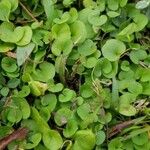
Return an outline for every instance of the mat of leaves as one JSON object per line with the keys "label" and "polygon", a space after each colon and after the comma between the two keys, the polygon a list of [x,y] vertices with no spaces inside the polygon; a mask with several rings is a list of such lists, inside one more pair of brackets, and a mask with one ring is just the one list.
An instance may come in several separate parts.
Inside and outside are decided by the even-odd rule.
{"label": "mat of leaves", "polygon": [[150,19],[150,0],[133,1],[123,0],[1,0],[0,3],[0,149],[17,150],[17,149],[52,150],[64,149],[71,150],[150,150],[150,126],[149,122],[150,116]]}

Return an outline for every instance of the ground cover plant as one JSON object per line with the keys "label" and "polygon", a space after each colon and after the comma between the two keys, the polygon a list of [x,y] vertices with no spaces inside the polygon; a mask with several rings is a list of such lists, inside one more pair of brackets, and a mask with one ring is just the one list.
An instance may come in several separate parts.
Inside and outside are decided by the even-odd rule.
{"label": "ground cover plant", "polygon": [[139,1],[133,0],[34,0],[0,0],[0,149],[17,150],[24,150],[28,149],[41,150],[142,150],[150,150],[150,125],[149,121],[150,117],[150,0],[144,0]]}

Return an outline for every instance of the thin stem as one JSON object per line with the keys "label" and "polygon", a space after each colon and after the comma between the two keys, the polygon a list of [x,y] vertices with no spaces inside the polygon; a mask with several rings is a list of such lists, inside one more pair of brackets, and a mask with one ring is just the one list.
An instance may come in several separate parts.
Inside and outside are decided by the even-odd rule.
{"label": "thin stem", "polygon": [[21,6],[26,12],[34,21],[38,22],[38,21],[33,15],[30,10],[28,10],[22,2],[19,2],[19,3]]}

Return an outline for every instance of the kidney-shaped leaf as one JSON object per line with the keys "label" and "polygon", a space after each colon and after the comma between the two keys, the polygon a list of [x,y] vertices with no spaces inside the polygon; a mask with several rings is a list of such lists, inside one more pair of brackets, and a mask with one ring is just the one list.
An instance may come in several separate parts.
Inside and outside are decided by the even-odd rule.
{"label": "kidney-shaped leaf", "polygon": [[102,52],[105,58],[106,58],[110,61],[115,61],[119,59],[121,55],[125,52],[126,48],[125,44],[122,42],[118,40],[114,39],[111,39],[107,40],[105,44],[104,44],[102,48]]}
{"label": "kidney-shaped leaf", "polygon": [[44,62],[39,65],[39,69],[36,69],[32,75],[32,77],[36,80],[44,82],[46,82],[50,79],[52,79],[55,75],[55,68],[53,64],[46,62]]}
{"label": "kidney-shaped leaf", "polygon": [[90,130],[79,130],[81,131],[77,131],[74,137],[75,142],[73,146],[73,150],[90,150],[94,148],[95,143],[96,139],[95,141],[95,136],[93,132]]}
{"label": "kidney-shaped leaf", "polygon": [[63,141],[60,135],[57,131],[53,130],[51,130],[47,132],[43,134],[43,135],[42,139],[45,146],[50,150],[57,150],[62,146],[63,142]]}

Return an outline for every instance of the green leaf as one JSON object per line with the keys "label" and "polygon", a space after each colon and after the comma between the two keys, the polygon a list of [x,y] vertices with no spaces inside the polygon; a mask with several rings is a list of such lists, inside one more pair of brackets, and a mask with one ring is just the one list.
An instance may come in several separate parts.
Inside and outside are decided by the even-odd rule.
{"label": "green leaf", "polygon": [[126,93],[120,97],[120,98],[119,113],[126,116],[134,116],[136,114],[136,110],[135,107],[133,107],[130,103],[134,101],[135,99],[135,95],[130,93]]}
{"label": "green leaf", "polygon": [[0,53],[4,53],[10,51],[14,48],[14,45],[9,43],[0,43]]}
{"label": "green leaf", "polygon": [[28,26],[24,26],[25,27],[22,27],[23,32],[24,30],[23,38],[22,36],[21,40],[17,41],[16,44],[20,46],[24,46],[30,43],[32,36],[32,29]]}
{"label": "green leaf", "polygon": [[35,69],[35,70],[32,75],[32,76],[35,80],[43,82],[47,82],[49,79],[53,79],[53,78],[55,75],[55,69],[54,65],[50,63],[45,61],[46,62],[42,62],[39,66],[39,69]]}
{"label": "green leaf", "polygon": [[94,92],[90,84],[86,83],[88,84],[83,84],[80,88],[80,92],[82,97],[87,98],[91,97],[94,93]]}
{"label": "green leaf", "polygon": [[70,29],[68,24],[64,23],[63,24],[59,24],[61,25],[57,24],[53,25],[52,30],[52,35],[54,39],[61,40],[62,41],[63,40],[67,40],[71,38],[71,34]]}
{"label": "green leaf", "polygon": [[63,0],[63,4],[65,7],[69,7],[74,1],[75,0]]}
{"label": "green leaf", "polygon": [[71,110],[67,108],[63,107],[64,108],[59,109],[56,113],[54,117],[55,123],[59,126],[61,126],[67,123],[69,119],[71,119],[73,114]]}
{"label": "green leaf", "polygon": [[52,45],[52,53],[57,56],[60,56],[62,52],[64,56],[65,56],[69,55],[72,50],[73,46],[73,44],[71,40],[72,39],[66,39],[68,40],[62,39],[64,40],[60,39],[62,40],[55,40],[53,44]]}
{"label": "green leaf", "polygon": [[16,78],[14,78],[10,79],[7,83],[7,86],[10,88],[16,88],[20,83],[20,79]]}
{"label": "green leaf", "polygon": [[136,15],[135,15],[133,19],[135,23],[137,26],[135,31],[137,32],[141,30],[147,25],[148,21],[148,19],[146,15],[142,14],[138,14]]}
{"label": "green leaf", "polygon": [[37,81],[30,81],[29,84],[30,89],[32,94],[36,96],[44,95],[45,91],[48,89],[48,85],[44,83]]}
{"label": "green leaf", "polygon": [[108,11],[107,14],[110,18],[114,18],[120,15],[120,13],[113,11]]}
{"label": "green leaf", "polygon": [[15,72],[17,69],[16,60],[12,58],[8,57],[3,57],[2,61],[1,62],[1,66],[3,70],[9,73]]}
{"label": "green leaf", "polygon": [[78,126],[76,121],[72,119],[70,120],[69,120],[66,126],[66,127],[63,131],[63,135],[67,138],[68,138],[74,135],[77,130],[78,130]]}
{"label": "green leaf", "polygon": [[46,12],[46,16],[48,20],[48,22],[49,20],[51,25],[53,19],[55,15],[55,12],[54,5],[53,1],[46,0],[42,0],[42,5],[43,3],[45,14]]}
{"label": "green leaf", "polygon": [[12,108],[8,110],[7,119],[9,122],[14,123],[18,123],[22,118],[22,114],[20,109],[16,108],[14,108],[16,109]]}
{"label": "green leaf", "polygon": [[129,0],[120,0],[120,6],[122,7],[126,6],[126,5],[128,1]]}
{"label": "green leaf", "polygon": [[105,44],[104,44],[102,48],[102,52],[103,56],[109,60],[110,61],[115,61],[119,59],[121,55],[125,52],[126,48],[125,44],[122,42],[118,40],[114,39],[109,39],[111,40],[107,40]]}
{"label": "green leaf", "polygon": [[17,9],[19,1],[17,0],[8,0],[11,4],[11,12],[15,11]]}
{"label": "green leaf", "polygon": [[73,146],[73,150],[84,150],[82,149],[86,150],[90,150],[93,149],[96,141],[94,140],[96,140],[95,137],[94,133],[90,130],[79,130],[81,131],[77,131],[74,137],[75,142]]}
{"label": "green leaf", "polygon": [[149,89],[150,85],[150,82],[147,82],[142,84],[143,88],[143,90],[142,94],[146,95],[150,95],[150,87]]}
{"label": "green leaf", "polygon": [[16,105],[19,106],[20,111],[21,109],[22,114],[22,118],[25,119],[29,118],[30,114],[30,107],[28,103],[25,98],[17,97],[13,97],[13,101],[18,104]]}
{"label": "green leaf", "polygon": [[43,134],[43,135],[42,139],[45,146],[50,150],[57,150],[62,146],[63,142],[63,141],[60,135],[57,131],[53,130],[51,130],[47,132]]}
{"label": "green leaf", "polygon": [[104,132],[100,130],[100,132],[99,130],[96,134],[96,145],[101,145],[105,140],[106,136]]}
{"label": "green leaf", "polygon": [[63,87],[64,87],[62,83],[59,83],[55,84],[50,82],[50,84],[48,86],[48,90],[53,93],[59,92],[62,91]]}
{"label": "green leaf", "polygon": [[119,6],[119,5],[117,0],[107,0],[108,8],[112,10],[117,10]]}
{"label": "green leaf", "polygon": [[11,4],[9,0],[2,0],[0,3],[0,20],[5,21],[9,21],[9,19],[11,8]]}
{"label": "green leaf", "polygon": [[14,23],[8,22],[3,22],[0,26],[0,33],[1,31],[0,39],[5,42],[14,43],[15,43],[22,39],[24,34],[24,32],[23,27],[17,27],[15,28],[13,24]]}
{"label": "green leaf", "polygon": [[51,111],[52,112],[55,108],[57,103],[57,99],[55,95],[53,94],[47,94],[43,96],[41,100],[41,104],[44,106],[48,106],[50,112]]}
{"label": "green leaf", "polygon": [[121,64],[121,69],[124,71],[129,71],[130,69],[130,63],[129,62],[125,60],[125,62],[124,60]]}
{"label": "green leaf", "polygon": [[94,57],[90,57],[88,58],[84,61],[81,63],[83,63],[83,67],[84,66],[87,68],[91,68],[95,67],[98,61],[98,59]]}
{"label": "green leaf", "polygon": [[3,96],[7,96],[9,92],[10,91],[8,87],[3,87],[2,89],[1,87],[0,94]]}
{"label": "green leaf", "polygon": [[29,95],[30,93],[30,87],[25,85],[23,86],[22,87],[21,91],[19,91],[17,96],[20,97],[25,97]]}
{"label": "green leaf", "polygon": [[35,44],[33,43],[31,43],[23,47],[19,47],[18,45],[17,50],[17,62],[18,66],[20,66],[26,61],[33,50],[35,46]]}
{"label": "green leaf", "polygon": [[11,133],[12,132],[11,129],[12,131],[11,127],[7,126],[0,126],[0,138],[2,138]]}
{"label": "green leaf", "polygon": [[42,138],[42,137],[41,133],[36,133],[32,135],[28,138],[29,143],[28,141],[25,145],[25,149],[31,149],[37,146],[41,140]]}
{"label": "green leaf", "polygon": [[94,53],[97,49],[96,45],[92,40],[88,39],[84,42],[84,43],[79,45],[78,47],[78,51],[81,55],[86,56],[88,56]]}
{"label": "green leaf", "polygon": [[61,16],[60,20],[59,18],[55,18],[54,21],[56,24],[62,24],[66,22],[70,19],[70,16],[68,12],[66,12]]}
{"label": "green leaf", "polygon": [[150,77],[149,79],[150,75],[150,69],[147,68],[140,71],[142,71],[141,74],[142,72],[141,77],[141,81],[144,82],[150,81]]}
{"label": "green leaf", "polygon": [[76,21],[72,24],[71,23],[70,28],[72,40],[75,46],[76,43],[77,44],[84,42],[86,38],[87,34],[86,28],[84,23],[81,21],[78,20]]}
{"label": "green leaf", "polygon": [[137,27],[135,23],[131,23],[119,32],[118,36],[128,36],[135,32],[136,28]]}
{"label": "green leaf", "polygon": [[105,15],[101,15],[100,17],[100,11],[98,10],[93,10],[95,11],[91,11],[93,12],[89,14],[88,17],[88,22],[92,25],[96,26],[100,26],[106,23],[107,19],[107,16]]}
{"label": "green leaf", "polygon": [[137,145],[143,145],[147,143],[148,141],[148,135],[145,131],[145,133],[143,133],[133,137],[132,138],[133,143]]}
{"label": "green leaf", "polygon": [[86,117],[90,112],[91,109],[89,104],[85,103],[81,105],[77,108],[77,113],[79,117],[83,120],[87,118]]}
{"label": "green leaf", "polygon": [[115,138],[113,139],[112,139],[110,143],[108,145],[108,150],[122,150],[122,147],[123,145],[120,138]]}
{"label": "green leaf", "polygon": [[133,63],[137,64],[141,61],[147,58],[147,54],[146,51],[142,50],[134,50],[130,52],[129,56]]}
{"label": "green leaf", "polygon": [[65,102],[72,101],[76,94],[74,91],[67,88],[66,88],[61,92],[63,93],[59,95],[59,101],[61,102]]}

